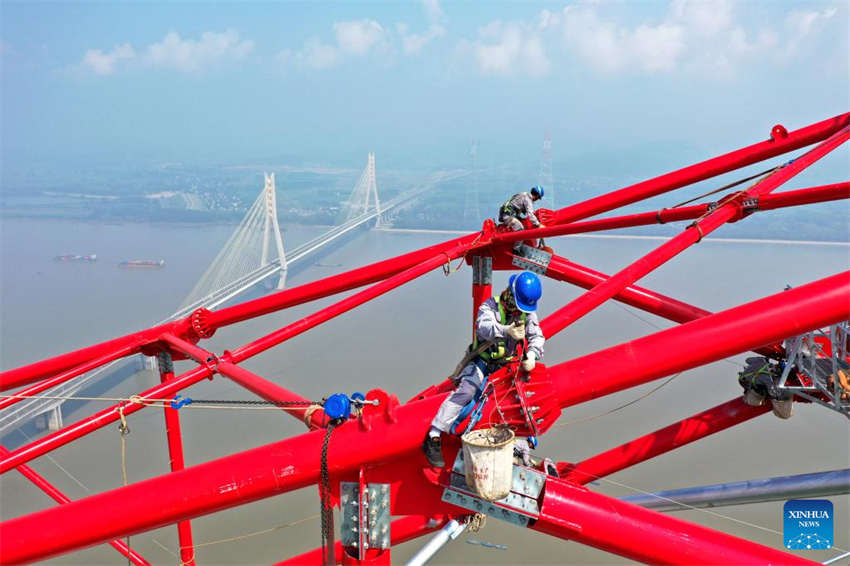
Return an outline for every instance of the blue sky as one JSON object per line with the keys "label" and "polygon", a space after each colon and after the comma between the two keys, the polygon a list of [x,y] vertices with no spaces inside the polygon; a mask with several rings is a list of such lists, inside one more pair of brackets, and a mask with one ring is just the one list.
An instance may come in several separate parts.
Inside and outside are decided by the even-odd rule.
{"label": "blue sky", "polygon": [[551,132],[554,156],[638,146],[668,148],[707,156],[765,138],[775,122],[794,128],[849,110],[850,72],[848,68],[850,5],[846,0],[819,2],[733,2],[724,0],[644,2],[429,2],[407,3],[92,3],[2,2],[2,154],[4,162],[71,158],[197,161],[231,163],[276,159],[344,164],[359,163],[368,150],[393,159],[397,165],[436,166],[464,162],[472,139],[479,139],[480,154],[495,159],[538,159],[544,131]]}

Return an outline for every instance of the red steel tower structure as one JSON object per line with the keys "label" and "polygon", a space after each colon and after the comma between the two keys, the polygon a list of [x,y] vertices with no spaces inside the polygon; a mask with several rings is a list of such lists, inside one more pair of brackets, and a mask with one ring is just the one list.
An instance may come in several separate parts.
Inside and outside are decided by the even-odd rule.
{"label": "red steel tower structure", "polygon": [[[616,300],[680,324],[675,327],[552,365],[540,364],[522,380],[512,365],[490,376],[495,389],[483,412],[497,411],[518,436],[543,436],[565,408],[749,350],[777,359],[785,356],[781,340],[850,319],[850,272],[846,271],[714,314],[634,283],[722,226],[763,210],[850,198],[850,181],[774,194],[780,186],[850,138],[850,112],[790,132],[777,124],[767,139],[711,159],[554,211],[541,211],[546,227],[516,233],[500,232],[489,219],[478,232],[243,303],[215,310],[198,309],[188,317],[0,373],[0,389],[16,393],[0,397],[0,410],[118,358],[141,353],[159,358],[161,384],[12,451],[0,451],[0,473],[19,470],[61,505],[0,523],[0,563],[32,562],[108,541],[137,565],[147,561],[118,541],[123,537],[169,525],[178,525],[182,563],[194,564],[190,519],[312,485],[351,522],[336,542],[291,560],[297,563],[387,564],[393,545],[421,536],[478,510],[524,527],[649,563],[704,564],[812,563],[796,556],[599,494],[586,487],[587,483],[748,420],[766,411],[735,399],[581,462],[557,464],[558,474],[529,470],[531,483],[515,503],[483,503],[454,487],[452,466],[461,443],[455,436],[445,440],[446,469],[431,469],[419,448],[434,413],[453,385],[445,380],[405,402],[379,388],[368,392],[361,409],[332,424],[321,410],[306,411],[307,399],[241,367],[240,363],[460,257],[473,266],[473,312],[491,292],[489,270],[529,269],[588,290],[541,321],[545,336],[555,335],[608,300]],[[164,408],[172,472],[72,502],[27,466],[28,462],[107,425],[132,420],[132,414],[172,398],[199,381],[219,376],[229,379],[307,423],[309,432],[189,467],[184,467],[178,403]],[[516,257],[512,251],[514,241],[662,223],[691,221],[679,234],[611,276],[559,257]],[[729,192],[715,202],[591,220],[587,218],[809,146],[810,150],[777,167],[747,187]],[[360,291],[244,345],[217,353],[198,345],[221,328],[360,287]],[[175,376],[171,360],[193,360],[196,366]],[[334,541],[334,529],[322,529]]]}

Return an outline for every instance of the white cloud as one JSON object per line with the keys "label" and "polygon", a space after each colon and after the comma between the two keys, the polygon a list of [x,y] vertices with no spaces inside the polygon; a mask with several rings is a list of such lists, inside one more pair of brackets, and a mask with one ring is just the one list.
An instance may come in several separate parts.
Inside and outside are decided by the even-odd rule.
{"label": "white cloud", "polygon": [[600,18],[594,9],[585,5],[572,5],[566,7],[559,19],[566,42],[581,56],[590,61],[597,69],[608,72],[624,69],[637,69],[651,72],[672,70],[683,52],[684,44],[684,31],[682,26],[670,23],[664,23],[657,25],[641,25],[631,29]]}
{"label": "white cloud", "polygon": [[476,63],[483,73],[508,76],[519,75],[542,76],[549,72],[550,64],[540,37],[528,26],[523,23],[494,21],[479,29],[479,39],[473,42],[466,42],[461,46],[470,48]]}
{"label": "white cloud", "polygon": [[835,8],[790,11],[785,20],[785,31],[780,34],[763,22],[747,26],[735,12],[735,4],[729,0],[672,0],[665,15],[656,22],[624,25],[606,17],[596,2],[579,2],[567,5],[559,14],[544,9],[538,14],[537,29],[541,31],[560,30],[568,48],[597,71],[604,73],[622,72],[657,73],[684,71],[719,77],[732,75],[745,66],[754,62],[782,64],[814,37],[837,12]]}
{"label": "white cloud", "polygon": [[445,16],[441,8],[438,0],[423,0],[423,2],[428,20],[432,23],[438,23],[442,22]]}
{"label": "white cloud", "polygon": [[358,55],[364,55],[374,47],[382,45],[385,41],[385,33],[383,27],[377,22],[373,20],[364,19],[354,21],[338,22],[334,23],[333,27],[336,35],[337,42],[341,51]]}
{"label": "white cloud", "polygon": [[301,48],[295,51],[285,49],[278,53],[277,58],[283,62],[293,61],[300,66],[318,69],[327,69],[340,64],[349,56],[363,56],[376,51],[386,51],[389,45],[385,29],[376,20],[365,19],[352,21],[334,22],[335,44],[326,43],[317,38],[312,38],[306,41]]}
{"label": "white cloud", "polygon": [[204,32],[199,40],[183,39],[177,32],[170,32],[161,41],[148,46],[145,55],[145,61],[151,65],[177,69],[186,72],[196,72],[224,60],[237,60],[243,58],[254,49],[254,42],[250,40],[241,40],[238,33],[232,30],[219,33],[215,32]]}
{"label": "white cloud", "polygon": [[406,24],[399,23],[396,28],[402,40],[402,47],[404,52],[408,54],[418,53],[429,43],[435,39],[443,36],[446,32],[445,28],[438,24],[431,25],[423,34],[407,33],[408,28]]}
{"label": "white cloud", "polygon": [[83,58],[82,65],[88,68],[98,75],[108,75],[114,72],[117,61],[135,58],[135,51],[129,43],[124,43],[113,48],[113,51],[105,52],[99,49],[93,49],[86,51]]}

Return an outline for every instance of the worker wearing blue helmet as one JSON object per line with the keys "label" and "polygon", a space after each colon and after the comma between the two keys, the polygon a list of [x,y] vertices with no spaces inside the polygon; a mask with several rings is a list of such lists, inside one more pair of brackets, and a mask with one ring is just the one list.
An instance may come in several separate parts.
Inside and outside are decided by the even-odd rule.
{"label": "worker wearing blue helmet", "polygon": [[[535,214],[533,203],[543,198],[545,193],[543,186],[534,186],[527,192],[522,192],[514,195],[500,207],[498,220],[500,224],[506,226],[512,231],[519,231],[524,229],[523,220],[527,218],[534,227],[544,227]],[[522,245],[521,241],[515,243],[514,250],[519,251]]]}
{"label": "worker wearing blue helmet", "polygon": [[490,298],[482,303],[478,310],[476,318],[476,338],[464,359],[465,363],[458,375],[456,388],[443,402],[431,424],[430,430],[423,443],[423,449],[430,464],[442,468],[445,464],[442,454],[441,433],[448,432],[466,404],[473,400],[487,376],[508,363],[517,361],[517,346],[524,342],[526,346],[521,366],[525,372],[533,371],[537,359],[542,358],[545,339],[541,331],[536,311],[538,302],[542,294],[542,286],[538,276],[531,272],[525,271],[510,277],[508,285],[499,296]]}

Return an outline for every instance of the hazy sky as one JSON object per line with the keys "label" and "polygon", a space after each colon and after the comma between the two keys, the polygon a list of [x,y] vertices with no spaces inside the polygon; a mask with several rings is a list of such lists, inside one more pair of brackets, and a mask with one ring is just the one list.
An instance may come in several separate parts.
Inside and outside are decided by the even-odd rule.
{"label": "hazy sky", "polygon": [[367,151],[436,166],[466,155],[472,139],[502,156],[538,157],[544,131],[551,131],[555,155],[601,147],[686,143],[714,154],[765,138],[774,122],[792,129],[849,110],[850,2],[731,2],[726,0],[643,2],[539,2],[301,3],[85,3],[11,2],[2,2],[2,144],[4,161],[86,156],[180,160],[250,161],[281,157],[326,162],[360,162]]}

